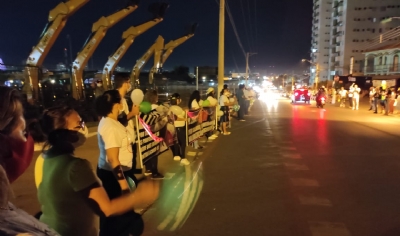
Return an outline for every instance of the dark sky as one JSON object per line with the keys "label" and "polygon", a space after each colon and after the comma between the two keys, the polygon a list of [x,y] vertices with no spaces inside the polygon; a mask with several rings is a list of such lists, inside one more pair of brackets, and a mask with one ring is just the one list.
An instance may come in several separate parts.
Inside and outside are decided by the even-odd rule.
{"label": "dark sky", "polygon": [[[264,72],[267,68],[270,73],[274,65],[275,72],[283,72],[302,67],[300,63],[301,58],[308,58],[311,38],[311,25],[312,1],[308,0],[226,0],[229,5],[241,40],[246,51],[257,51],[257,55],[251,57],[250,64],[254,71]],[[137,60],[153,43],[158,35],[162,35],[166,43],[183,35],[185,26],[193,22],[199,23],[195,36],[177,48],[167,61],[164,68],[169,69],[179,65],[188,65],[191,69],[195,66],[217,66],[218,54],[218,31],[219,7],[216,0],[166,0],[170,5],[165,17],[164,21],[137,38],[118,66],[132,68]],[[6,64],[21,65],[26,59],[31,49],[38,41],[39,37],[47,22],[48,12],[58,4],[61,0],[10,0],[3,1],[0,10],[0,56]],[[127,0],[92,0],[71,17],[44,62],[45,66],[52,68],[58,63],[64,61],[63,49],[68,47],[67,34],[72,34],[72,50],[75,55],[82,47],[91,32],[92,24],[102,16],[106,16],[123,7]],[[142,0],[139,8],[108,31],[89,64],[101,69],[108,58],[120,41],[122,32],[131,26],[140,24],[151,18],[151,14],[147,12],[148,5],[158,0]],[[226,71],[237,70],[244,72],[245,60],[232,29],[228,16],[226,14],[226,32],[225,63]],[[152,59],[149,60],[148,67],[152,64]]]}

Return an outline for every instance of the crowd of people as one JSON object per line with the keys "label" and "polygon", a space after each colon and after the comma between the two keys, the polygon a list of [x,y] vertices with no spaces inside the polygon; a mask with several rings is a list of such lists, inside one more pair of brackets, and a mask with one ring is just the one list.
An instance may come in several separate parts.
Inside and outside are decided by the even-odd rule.
{"label": "crowd of people", "polygon": [[[138,140],[134,118],[139,117],[148,124],[153,132],[158,132],[163,138],[166,133],[176,132],[176,140],[168,145],[173,155],[173,160],[178,161],[183,165],[191,164],[185,157],[186,143],[186,133],[185,122],[186,118],[181,114],[175,116],[173,126],[168,121],[169,106],[180,106],[182,101],[179,93],[174,93],[168,103],[160,104],[156,90],[149,90],[143,96],[143,100],[152,103],[151,111],[145,114],[139,111],[139,104],[133,104],[130,108],[125,98],[126,94],[133,89],[128,75],[118,74],[114,78],[115,89],[96,94],[95,110],[100,119],[97,130],[99,154],[97,166],[94,171],[89,161],[74,155],[75,149],[85,144],[88,129],[76,110],[67,106],[58,106],[47,109],[38,117],[25,121],[24,110],[18,91],[8,87],[0,86],[0,137],[2,145],[0,149],[0,235],[16,235],[20,233],[29,233],[36,235],[141,235],[144,227],[142,217],[134,211],[149,206],[157,199],[159,192],[159,181],[165,177],[158,170],[158,155],[145,163],[145,175],[151,178],[136,179],[135,172],[138,162]],[[195,91],[191,94],[186,111],[206,111],[207,116],[206,120],[218,120],[216,129],[223,135],[228,135],[233,110],[237,111],[237,118],[242,121],[250,108],[251,93],[245,91],[245,87],[241,85],[235,96],[225,85],[217,101],[215,88],[208,88],[206,98],[210,105],[202,106],[200,91]],[[28,167],[33,158],[33,142],[44,143],[42,154],[37,159],[35,165],[35,180],[41,212],[34,217],[15,207],[9,200],[11,190],[10,186]],[[205,134],[207,138],[214,139],[218,136],[212,131]],[[204,148],[195,140],[192,145],[196,149]],[[98,216],[100,217],[99,231],[96,227]],[[236,105],[241,106],[238,110],[232,109]]]}
{"label": "crowd of people", "polygon": [[339,104],[339,107],[345,108],[349,108],[353,110],[359,110],[360,99],[366,96],[369,98],[369,110],[376,114],[392,115],[400,113],[400,87],[397,91],[394,87],[390,88],[386,88],[382,86],[374,86],[370,87],[369,91],[364,91],[354,83],[347,90],[343,87],[337,90],[331,88],[325,89],[323,85],[321,89],[324,91],[324,94],[327,98],[327,102],[333,105]]}

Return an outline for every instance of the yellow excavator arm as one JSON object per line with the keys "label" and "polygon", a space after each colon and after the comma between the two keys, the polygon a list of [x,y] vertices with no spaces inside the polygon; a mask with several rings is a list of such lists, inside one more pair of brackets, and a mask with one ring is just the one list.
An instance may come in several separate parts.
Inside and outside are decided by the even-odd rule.
{"label": "yellow excavator arm", "polygon": [[[26,73],[25,90],[29,99],[33,98],[38,100],[39,86],[39,74],[38,67],[42,66],[43,62],[47,55],[66,23],[68,18],[89,1],[90,0],[68,0],[70,1],[60,3],[53,9],[49,12],[48,23],[45,29],[42,34],[38,43],[33,49],[28,58],[26,62],[27,66],[25,70]],[[27,86],[30,85],[30,88]]]}
{"label": "yellow excavator arm", "polygon": [[164,39],[162,36],[158,36],[157,40],[156,41],[137,62],[132,70],[131,75],[131,81],[135,84],[135,88],[139,83],[139,77],[141,70],[146,63],[153,54],[158,54],[154,57],[158,56],[160,58],[162,52],[164,47]]}
{"label": "yellow excavator arm", "polygon": [[124,8],[109,16],[105,17],[101,17],[97,22],[93,24],[92,31],[92,35],[85,44],[82,50],[79,52],[77,57],[74,61],[72,67],[72,79],[71,83],[72,89],[72,94],[74,98],[78,100],[82,99],[85,95],[83,90],[84,88],[83,71],[88,61],[105,35],[107,30],[138,8],[138,6],[136,3]]}
{"label": "yellow excavator arm", "polygon": [[117,65],[121,59],[125,54],[129,48],[133,43],[136,37],[137,37],[156,25],[162,21],[164,16],[165,12],[169,5],[165,3],[153,3],[149,8],[150,11],[153,11],[154,15],[153,19],[144,23],[140,25],[131,27],[123,33],[122,38],[122,42],[120,45],[109,58],[103,69],[102,79],[103,81],[103,85],[105,89],[111,89],[111,77],[114,70]]}
{"label": "yellow excavator arm", "polygon": [[172,53],[174,49],[185,42],[189,39],[195,35],[193,34],[189,34],[191,35],[187,35],[175,40],[171,40],[170,42],[165,45],[165,51],[163,55],[162,54],[161,63],[161,68],[165,62]]}

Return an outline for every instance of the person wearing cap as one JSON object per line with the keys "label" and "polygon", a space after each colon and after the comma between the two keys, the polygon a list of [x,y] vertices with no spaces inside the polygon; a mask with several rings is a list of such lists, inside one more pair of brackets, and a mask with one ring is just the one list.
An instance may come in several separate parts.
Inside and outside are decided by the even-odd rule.
{"label": "person wearing cap", "polygon": [[[182,126],[182,122],[176,122],[179,121],[186,121],[185,117],[182,115],[177,115],[175,121],[175,125],[180,151],[180,156],[174,156],[174,160],[177,161],[181,161],[179,162],[183,165],[188,165],[191,163],[186,159],[185,155],[186,149],[186,125]],[[174,105],[179,106],[182,101],[181,97],[179,93],[175,93],[171,96],[170,103],[172,105]]]}
{"label": "person wearing cap", "polygon": [[211,108],[212,107],[215,107],[216,106],[218,102],[216,98],[215,100],[215,92],[214,88],[210,87],[211,88],[208,88],[206,93],[207,99],[210,103]]}

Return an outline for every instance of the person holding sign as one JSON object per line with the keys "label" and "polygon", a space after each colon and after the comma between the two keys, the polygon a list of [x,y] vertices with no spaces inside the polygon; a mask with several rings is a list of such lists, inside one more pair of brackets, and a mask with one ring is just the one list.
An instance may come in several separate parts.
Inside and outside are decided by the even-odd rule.
{"label": "person holding sign", "polygon": [[[114,199],[130,193],[129,185],[126,178],[134,178],[132,167],[132,158],[133,154],[132,147],[132,141],[128,132],[127,128],[118,121],[118,117],[122,109],[121,102],[121,96],[117,90],[108,90],[96,100],[96,113],[102,116],[98,128],[98,142],[100,153],[97,170],[97,174],[103,184],[109,198]],[[100,235],[129,235],[124,233],[128,225],[132,230],[131,234],[136,235],[140,235],[143,230],[143,221],[140,215],[136,213],[132,210],[118,217],[107,218],[103,215],[100,219]],[[147,189],[151,195],[153,189]],[[137,186],[140,190],[142,182]]]}
{"label": "person holding sign", "polygon": [[227,124],[229,121],[229,106],[231,106],[234,104],[231,104],[228,98],[229,94],[230,94],[229,90],[225,89],[223,89],[220,94],[219,103],[219,104],[221,107],[221,111],[222,111],[225,113],[220,117],[220,121],[222,125],[222,134],[225,135],[230,135],[231,133],[232,132],[227,132]]}
{"label": "person holding sign", "polygon": [[[191,94],[188,105],[189,111],[195,111],[199,110],[199,114],[201,117],[201,108],[199,104],[200,98],[200,92],[197,90],[196,90]],[[195,140],[193,143],[193,147],[196,149],[201,149],[204,147],[199,145],[198,140]]]}

